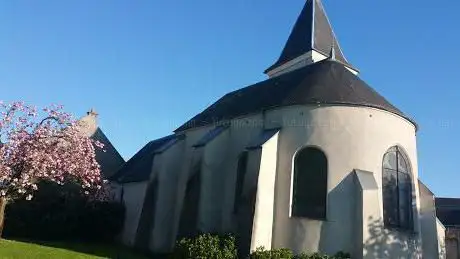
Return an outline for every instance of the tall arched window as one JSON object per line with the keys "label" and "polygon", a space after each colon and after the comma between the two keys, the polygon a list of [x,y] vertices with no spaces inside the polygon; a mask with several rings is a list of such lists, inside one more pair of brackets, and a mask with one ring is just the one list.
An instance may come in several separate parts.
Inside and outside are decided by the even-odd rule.
{"label": "tall arched window", "polygon": [[384,224],[388,227],[394,227],[404,229],[410,229],[413,227],[412,220],[412,188],[409,164],[407,159],[401,149],[395,146],[389,149],[385,154],[383,160],[382,185]]}
{"label": "tall arched window", "polygon": [[328,170],[327,159],[324,153],[317,148],[312,147],[308,147],[299,151],[294,158],[293,194],[292,199],[292,217],[304,217],[316,219],[326,219],[327,184],[327,176]]}

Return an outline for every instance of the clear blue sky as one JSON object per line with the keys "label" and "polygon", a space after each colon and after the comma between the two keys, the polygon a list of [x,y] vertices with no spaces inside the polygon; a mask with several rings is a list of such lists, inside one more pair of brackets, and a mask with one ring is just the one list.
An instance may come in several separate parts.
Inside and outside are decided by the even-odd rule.
{"label": "clear blue sky", "polygon": [[[305,0],[236,0],[230,1],[198,0],[194,1],[108,0],[32,1],[0,1],[0,99],[9,101],[18,99],[38,105],[61,103],[73,114],[81,116],[92,106],[100,113],[100,126],[125,158],[129,158],[149,140],[164,136],[227,92],[267,78],[261,72],[276,60]],[[352,0],[346,1],[324,0],[324,5],[347,58],[362,71],[361,77],[404,112],[414,118],[420,126],[418,134],[419,173],[421,178],[437,195],[460,197],[459,151],[460,53],[459,14],[460,2],[427,0],[387,1]]]}

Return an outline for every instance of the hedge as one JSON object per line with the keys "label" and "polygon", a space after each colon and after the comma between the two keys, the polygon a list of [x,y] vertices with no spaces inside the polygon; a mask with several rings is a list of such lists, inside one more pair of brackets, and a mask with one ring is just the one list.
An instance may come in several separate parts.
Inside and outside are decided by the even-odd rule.
{"label": "hedge", "polygon": [[122,229],[124,219],[125,209],[123,205],[117,202],[99,201],[90,201],[86,196],[82,194],[80,188],[72,184],[67,184],[63,186],[48,182],[43,182],[39,184],[39,190],[31,201],[23,200],[19,200],[7,205],[4,236],[8,238],[15,238],[41,240],[56,240],[61,241],[65,240],[86,241],[111,242],[114,238]]}
{"label": "hedge", "polygon": [[[205,259],[209,258],[218,259],[237,259],[237,249],[235,239],[232,235],[223,235],[201,234],[194,238],[184,238],[178,242],[174,251],[170,258],[175,259]],[[256,249],[252,254],[248,255],[248,259],[346,259],[350,258],[350,255],[346,253],[340,252],[333,256],[324,255],[317,253],[307,254],[306,252],[296,256],[291,250],[283,248],[279,249],[267,250],[262,247]]]}

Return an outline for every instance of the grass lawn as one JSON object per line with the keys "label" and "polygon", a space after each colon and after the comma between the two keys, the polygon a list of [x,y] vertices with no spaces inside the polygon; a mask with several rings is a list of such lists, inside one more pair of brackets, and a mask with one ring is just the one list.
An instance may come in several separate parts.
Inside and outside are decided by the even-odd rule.
{"label": "grass lawn", "polygon": [[39,242],[34,241],[29,243],[9,240],[0,240],[0,259],[16,259],[20,258],[31,259],[71,259],[90,259],[103,258],[126,259],[146,259],[148,258],[130,251],[125,248],[121,247],[106,245],[57,243]]}

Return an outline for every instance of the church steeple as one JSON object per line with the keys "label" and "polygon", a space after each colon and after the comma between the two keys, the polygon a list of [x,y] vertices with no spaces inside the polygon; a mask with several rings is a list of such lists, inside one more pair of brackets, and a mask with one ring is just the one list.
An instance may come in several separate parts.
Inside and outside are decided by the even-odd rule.
{"label": "church steeple", "polygon": [[281,54],[277,62],[276,62],[264,72],[270,76],[276,76],[319,61],[334,56],[334,60],[341,63],[353,72],[357,74],[358,70],[351,65],[344,56],[322,4],[320,0],[306,0],[305,5],[296,22]]}

